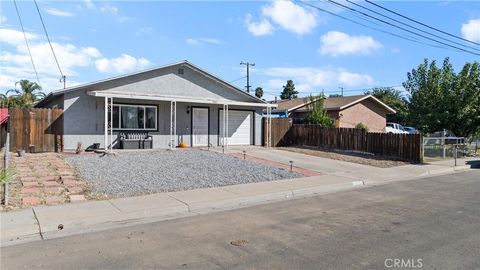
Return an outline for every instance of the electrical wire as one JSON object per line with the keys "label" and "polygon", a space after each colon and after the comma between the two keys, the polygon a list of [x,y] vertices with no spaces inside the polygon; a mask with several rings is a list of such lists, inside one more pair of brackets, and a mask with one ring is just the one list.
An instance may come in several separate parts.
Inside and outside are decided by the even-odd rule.
{"label": "electrical wire", "polygon": [[[393,88],[400,87],[403,85],[395,85],[391,86],[379,86],[370,88],[354,89],[347,89],[343,90],[344,94],[346,92],[364,92],[372,90],[379,88]],[[334,94],[341,93],[341,90],[328,90],[326,91],[317,91],[301,92],[298,94]],[[279,94],[278,92],[268,91],[264,91],[264,93],[269,94]],[[408,92],[407,90],[403,89],[395,89],[403,92]]]}
{"label": "electrical wire", "polygon": [[62,71],[55,53],[50,39],[44,22],[39,8],[37,3],[36,0],[33,0],[35,4],[36,8],[40,18],[44,31],[49,44],[55,61],[61,75],[61,78],[64,80],[65,77]]}
{"label": "electrical wire", "polygon": [[34,61],[32,55],[28,41],[21,18],[16,1],[16,0],[13,1],[15,8],[16,12],[18,17],[23,34],[25,41],[26,45],[34,71],[37,79],[37,83],[40,85],[41,85]]}
{"label": "electrical wire", "polygon": [[414,26],[408,24],[380,13],[376,11],[363,6],[359,4],[349,0],[344,0],[347,2],[351,4],[361,8],[369,11],[373,13],[393,21],[398,23],[416,30],[421,32],[441,39],[454,44],[466,47],[470,49],[477,50],[479,50],[479,48],[469,46],[443,37],[429,32]]}
{"label": "electrical wire", "polygon": [[375,3],[372,2],[368,0],[365,0],[365,2],[392,13],[396,15],[416,23],[428,28],[439,32],[450,36],[476,45],[480,45],[480,43],[474,42],[470,40],[466,39],[463,38],[447,32],[441,30],[416,20],[408,17],[392,10]]}
{"label": "electrical wire", "polygon": [[232,83],[238,81],[247,77],[248,76],[243,76],[243,77],[230,81],[227,83]]}
{"label": "electrical wire", "polygon": [[328,14],[335,16],[352,23],[357,24],[375,31],[381,32],[388,35],[394,36],[398,38],[402,39],[416,43],[432,47],[446,49],[450,49],[449,47],[441,46],[434,44],[427,43],[413,39],[412,39],[390,32],[374,27],[369,26],[360,22],[356,21],[341,15],[337,14],[314,5],[306,2],[302,0],[294,0],[304,5],[321,11]]}
{"label": "electrical wire", "polygon": [[421,37],[438,43],[447,46],[454,48],[461,51],[480,56],[480,53],[472,52],[472,51],[457,47],[429,37],[423,35],[400,26],[391,23],[387,21],[383,20],[371,15],[355,9],[344,5],[335,1],[331,0],[325,0],[331,3],[350,10],[350,11],[358,13],[363,15],[381,22],[390,26],[394,27]]}

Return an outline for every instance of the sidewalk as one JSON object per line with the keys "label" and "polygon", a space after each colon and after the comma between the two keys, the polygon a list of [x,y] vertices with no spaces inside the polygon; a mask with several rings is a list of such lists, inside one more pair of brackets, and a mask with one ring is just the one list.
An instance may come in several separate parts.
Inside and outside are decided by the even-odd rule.
{"label": "sidewalk", "polygon": [[[387,183],[392,181],[416,179],[430,175],[452,173],[456,171],[469,169],[469,166],[464,165],[453,168],[450,163],[441,162],[431,165],[409,165],[385,169],[377,168],[367,170],[361,166],[351,165],[345,170],[324,175],[320,175],[302,178],[202,189],[157,194],[100,201],[93,201],[51,206],[40,206],[13,212],[0,212],[1,224],[0,247],[26,242],[44,239],[50,239],[70,235],[140,224],[244,207],[273,202],[298,198]],[[296,165],[302,165],[300,160],[295,160]],[[312,159],[305,159],[313,166]]]}

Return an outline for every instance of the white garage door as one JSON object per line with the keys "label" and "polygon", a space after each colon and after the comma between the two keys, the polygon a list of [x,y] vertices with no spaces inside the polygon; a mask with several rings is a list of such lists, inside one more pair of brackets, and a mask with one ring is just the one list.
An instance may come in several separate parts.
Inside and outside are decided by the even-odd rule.
{"label": "white garage door", "polygon": [[[253,144],[253,112],[249,111],[228,110],[228,145],[249,145]],[[219,141],[220,145],[223,145],[223,110],[220,110],[219,121]]]}

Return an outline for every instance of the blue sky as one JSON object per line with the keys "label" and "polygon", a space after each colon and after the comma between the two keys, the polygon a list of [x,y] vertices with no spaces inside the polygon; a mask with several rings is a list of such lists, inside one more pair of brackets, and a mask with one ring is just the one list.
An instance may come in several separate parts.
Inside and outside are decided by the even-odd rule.
{"label": "blue sky", "polygon": [[[361,93],[363,89],[378,86],[399,86],[406,78],[406,73],[421,63],[424,58],[435,59],[441,63],[448,55],[457,71],[467,62],[478,61],[480,57],[450,49],[435,48],[408,41],[345,21],[339,18],[308,7],[299,2],[279,1],[246,1],[242,2],[220,1],[170,1],[137,1],[133,2],[93,1],[37,1],[62,69],[67,76],[67,86],[83,83],[162,65],[187,60],[202,68],[241,88],[245,86],[245,79],[236,80],[245,75],[245,67],[238,64],[243,60],[257,63],[251,73],[251,86],[263,86],[267,99],[271,99],[280,92],[287,79],[293,79],[302,96],[324,90],[330,94],[344,87],[347,95]],[[377,3],[440,29],[480,43],[480,6],[479,2],[439,1],[389,1]],[[0,6],[1,15],[0,87],[2,91],[13,88],[16,80],[23,79],[36,80],[16,13],[13,1],[1,1]],[[40,79],[45,92],[61,88],[62,84],[58,82],[60,75],[50,51],[33,1],[17,1],[18,5]],[[322,1],[308,1],[313,4],[338,14],[396,34],[407,35],[402,32],[383,25],[373,25],[346,11]],[[375,8],[364,2],[356,2],[370,8]]]}

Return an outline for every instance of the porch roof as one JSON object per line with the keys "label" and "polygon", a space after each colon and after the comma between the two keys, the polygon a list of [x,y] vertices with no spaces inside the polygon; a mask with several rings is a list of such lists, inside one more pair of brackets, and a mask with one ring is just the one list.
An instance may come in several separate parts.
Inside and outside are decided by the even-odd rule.
{"label": "porch roof", "polygon": [[225,99],[199,98],[200,97],[191,98],[180,96],[163,95],[142,93],[135,92],[129,93],[122,92],[102,91],[87,91],[87,94],[92,96],[99,97],[117,98],[126,99],[148,100],[163,101],[172,101],[189,103],[208,104],[229,105],[240,106],[261,107],[265,107],[276,108],[277,104],[266,103],[244,102],[236,101]]}

